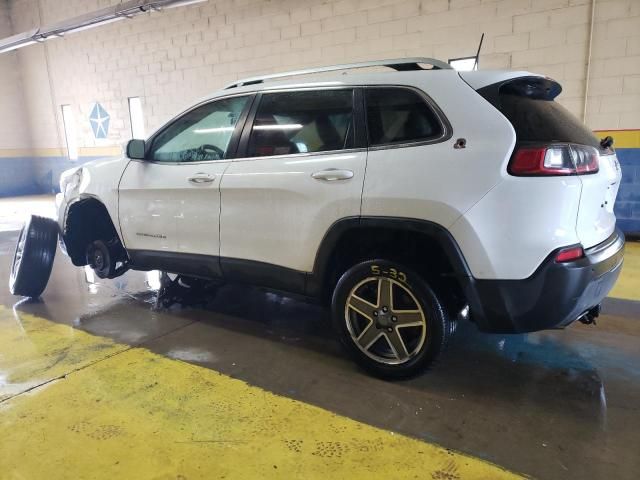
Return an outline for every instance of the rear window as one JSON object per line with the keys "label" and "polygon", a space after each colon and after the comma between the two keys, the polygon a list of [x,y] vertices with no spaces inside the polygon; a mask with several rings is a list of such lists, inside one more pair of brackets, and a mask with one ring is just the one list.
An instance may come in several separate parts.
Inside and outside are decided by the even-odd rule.
{"label": "rear window", "polygon": [[402,88],[367,88],[365,92],[369,143],[374,146],[388,144],[424,141],[440,137],[443,133],[443,128],[436,115],[420,95],[411,90]]}
{"label": "rear window", "polygon": [[600,148],[599,141],[589,129],[577,118],[561,105],[553,100],[563,91],[558,83],[545,77],[521,77],[502,84],[495,84],[481,88],[478,92],[495,107],[502,112],[514,127],[518,142],[557,142],[582,144]]}
{"label": "rear window", "polygon": [[593,146],[599,149],[599,141],[585,125],[560,104],[552,100],[534,99],[512,94],[501,93],[499,110],[507,117],[514,127],[518,142],[567,142]]}

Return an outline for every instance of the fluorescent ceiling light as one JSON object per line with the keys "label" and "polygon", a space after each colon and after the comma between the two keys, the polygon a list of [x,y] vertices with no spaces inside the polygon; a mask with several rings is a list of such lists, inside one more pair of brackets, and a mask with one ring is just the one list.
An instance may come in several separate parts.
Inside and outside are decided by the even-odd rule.
{"label": "fluorescent ceiling light", "polygon": [[37,33],[39,29],[31,29],[31,30],[14,35],[0,40],[0,53],[11,51],[23,47],[21,46],[31,45],[37,43],[34,37]]}
{"label": "fluorescent ceiling light", "polygon": [[449,64],[457,71],[470,71],[477,70],[476,57],[469,57],[463,58],[453,59],[449,60]]}
{"label": "fluorescent ceiling light", "polygon": [[193,133],[200,134],[212,133],[223,132],[232,131],[236,128],[231,126],[229,127],[221,127],[202,129],[195,129]]}
{"label": "fluorescent ceiling light", "polygon": [[36,41],[31,40],[29,41],[21,42],[21,43],[4,47],[0,48],[0,53],[3,53],[15,50],[25,46],[32,45],[38,43],[40,43]]}
{"label": "fluorescent ceiling light", "polygon": [[254,130],[292,130],[304,128],[302,124],[282,124],[280,125],[258,125],[253,127]]}
{"label": "fluorescent ceiling light", "polygon": [[116,22],[128,18],[125,16],[118,16],[120,17],[113,18],[106,20],[102,20],[92,23],[84,25],[62,32],[62,34],[71,33],[75,33],[83,31],[99,26],[101,26]]}
{"label": "fluorescent ceiling light", "polygon": [[163,8],[165,8],[169,9],[173,8],[191,5],[194,4],[201,3],[208,0],[184,0],[182,1],[172,2]]}
{"label": "fluorescent ceiling light", "polygon": [[9,37],[0,40],[0,53],[13,50],[68,33],[74,33],[135,16],[151,11],[184,6],[203,2],[208,0],[124,0],[113,6],[100,9],[59,22],[54,23]]}

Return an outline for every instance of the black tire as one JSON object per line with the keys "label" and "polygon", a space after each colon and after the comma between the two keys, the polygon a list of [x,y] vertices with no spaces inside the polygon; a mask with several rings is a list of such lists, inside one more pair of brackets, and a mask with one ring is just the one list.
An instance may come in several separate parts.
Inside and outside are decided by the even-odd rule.
{"label": "black tire", "polygon": [[39,297],[47,285],[52,269],[56,251],[58,236],[58,224],[52,219],[36,216],[31,216],[22,229],[14,255],[10,277],[9,286],[12,294],[29,297]]}
{"label": "black tire", "polygon": [[[433,363],[446,346],[453,329],[452,324],[435,292],[422,277],[403,265],[388,260],[378,259],[362,262],[352,267],[340,277],[333,294],[331,307],[333,323],[343,345],[360,366],[377,376],[388,379],[398,379],[414,376],[422,372]],[[372,292],[373,288],[382,289],[384,285],[389,285],[391,301],[387,312],[382,310],[380,292]],[[353,302],[362,300],[367,292],[359,289],[370,289],[369,301],[361,304],[362,310],[369,308],[365,316],[354,310]],[[365,338],[374,338],[378,338],[367,348],[358,345],[358,340],[365,343]],[[394,349],[391,338],[397,339],[399,335],[402,348]],[[412,326],[410,318],[415,318],[422,326]],[[369,332],[374,337],[365,337],[369,326],[377,329]],[[403,307],[396,305],[403,302],[417,307]],[[360,333],[356,324],[364,324]],[[395,351],[404,350],[402,355]],[[349,299],[352,306],[346,306]],[[414,317],[409,317],[410,311]],[[410,327],[405,329],[400,326]]]}

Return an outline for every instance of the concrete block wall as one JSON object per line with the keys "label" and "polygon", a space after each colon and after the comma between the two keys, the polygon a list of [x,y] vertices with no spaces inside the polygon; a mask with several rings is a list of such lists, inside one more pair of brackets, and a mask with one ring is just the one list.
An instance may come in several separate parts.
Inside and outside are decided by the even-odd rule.
{"label": "concrete block wall", "polygon": [[624,232],[631,233],[636,236],[640,235],[640,130],[614,130],[612,131],[600,131],[596,133],[602,137],[609,135],[613,137],[616,145],[617,155],[623,174],[615,206],[615,211],[618,225]]}
{"label": "concrete block wall", "polygon": [[625,232],[632,234],[637,238],[640,234],[640,141],[634,142],[635,148],[619,149],[618,156],[624,174],[616,202],[615,209],[618,226]]}
{"label": "concrete block wall", "polygon": [[[60,106],[68,103],[75,111],[80,146],[90,155],[92,149],[116,148],[130,138],[128,97],[141,96],[148,133],[198,98],[241,77],[318,65],[403,56],[431,56],[443,59],[474,55],[482,32],[486,34],[479,67],[529,70],[550,76],[563,83],[564,91],[558,100],[582,119],[584,111],[592,0],[211,0],[200,4],[147,14],[74,34],[22,49],[17,53],[32,145],[40,149],[65,147]],[[596,0],[585,123],[597,130],[640,129],[640,0]],[[57,21],[112,4],[118,0],[8,0],[14,32]],[[88,119],[90,110],[97,100],[112,117],[108,139],[94,139]]]}
{"label": "concrete block wall", "polygon": [[[433,56],[443,59],[474,55],[482,31],[487,33],[480,61],[481,68],[503,68],[524,69],[544,73],[560,81],[565,89],[559,100],[581,118],[583,111],[591,0],[334,0],[325,2],[305,0],[211,0],[205,3],[142,16],[67,36],[18,51],[29,99],[29,118],[48,122],[34,137],[35,144],[42,149],[60,145],[60,112],[51,105],[71,104],[76,110],[76,117],[85,119],[94,101],[99,101],[112,116],[110,143],[122,141],[129,135],[127,96],[141,96],[144,101],[148,130],[153,130],[183,106],[239,77],[316,65],[399,56]],[[636,0],[597,0],[593,41],[587,123],[595,129],[640,128],[640,2]],[[9,0],[15,32],[74,16],[116,1]],[[95,142],[87,121],[81,123],[81,146],[105,145]]]}
{"label": "concrete block wall", "polygon": [[[33,164],[30,152],[30,130],[27,124],[22,85],[22,79],[16,51],[0,55],[0,192],[11,194],[37,191],[37,187],[33,179]],[[10,12],[7,0],[0,0],[0,37],[10,36],[12,32]]]}

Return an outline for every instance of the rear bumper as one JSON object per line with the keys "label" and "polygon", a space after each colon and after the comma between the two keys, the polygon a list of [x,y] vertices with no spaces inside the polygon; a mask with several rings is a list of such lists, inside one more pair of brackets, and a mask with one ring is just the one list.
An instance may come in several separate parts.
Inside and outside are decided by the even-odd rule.
{"label": "rear bumper", "polygon": [[555,263],[555,252],[547,258],[531,277],[521,280],[472,280],[467,286],[467,297],[469,301],[471,316],[481,330],[489,332],[518,333],[565,327],[571,323],[587,311],[601,303],[616,282],[622,267],[624,251],[624,234],[618,229],[605,241],[585,251],[585,257],[573,262]]}

